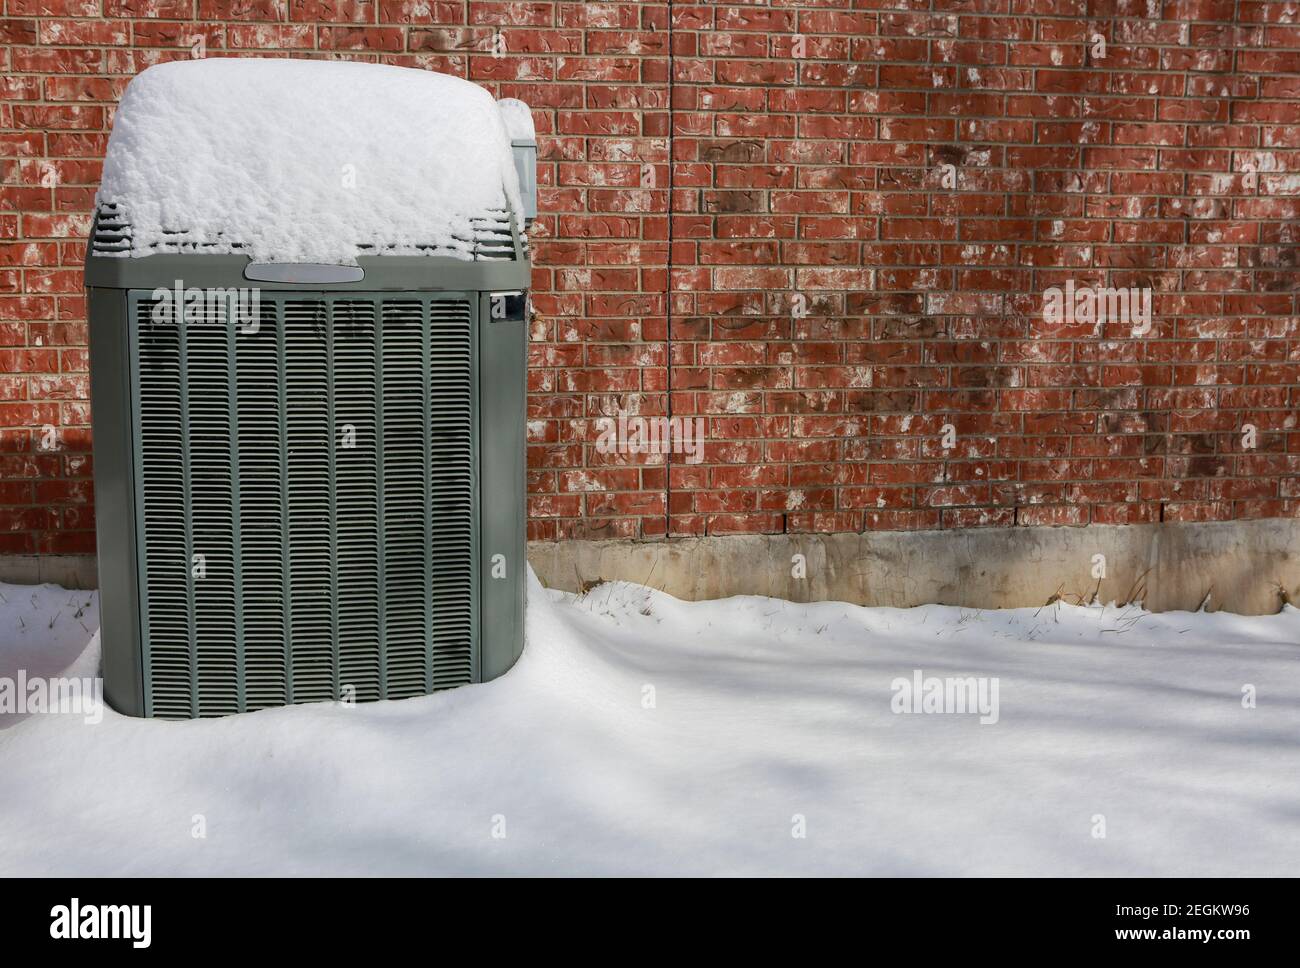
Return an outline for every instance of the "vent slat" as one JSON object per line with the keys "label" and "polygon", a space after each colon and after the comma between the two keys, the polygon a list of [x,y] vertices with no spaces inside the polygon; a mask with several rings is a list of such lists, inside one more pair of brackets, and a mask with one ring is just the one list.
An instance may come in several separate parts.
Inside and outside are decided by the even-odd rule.
{"label": "vent slat", "polygon": [[340,445],[336,451],[338,563],[338,602],[341,686],[350,687],[358,702],[381,698],[379,610],[382,602],[378,569],[380,553],[378,475],[377,469],[376,332],[376,310],[373,302],[347,300],[334,303],[334,355],[336,432]]}
{"label": "vent slat", "polygon": [[285,560],[282,537],[286,526],[286,499],[282,484],[281,439],[284,418],[279,383],[278,343],[279,325],[274,306],[261,306],[256,331],[239,331],[234,334],[237,374],[238,467],[243,575],[246,708],[251,710],[282,705],[289,700],[285,656],[287,651],[288,621],[285,606]]}
{"label": "vent slat", "polygon": [[195,647],[202,642],[202,657],[197,663],[196,703],[198,716],[222,715],[239,711],[239,681],[237,655],[232,464],[230,443],[232,375],[229,364],[229,334],[223,317],[206,313],[202,322],[185,327],[185,359],[190,477],[191,577]]}
{"label": "vent slat", "polygon": [[384,410],[382,452],[384,486],[383,543],[385,587],[384,618],[388,690],[394,697],[426,693],[425,652],[430,621],[425,594],[424,566],[427,524],[423,492],[430,475],[424,443],[425,382],[424,378],[427,337],[423,305],[417,301],[390,300],[382,306],[381,359],[381,390]]}

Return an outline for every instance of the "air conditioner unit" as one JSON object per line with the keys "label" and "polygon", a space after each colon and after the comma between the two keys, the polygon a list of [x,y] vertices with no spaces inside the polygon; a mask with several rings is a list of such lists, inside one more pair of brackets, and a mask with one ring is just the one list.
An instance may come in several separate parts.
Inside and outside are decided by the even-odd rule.
{"label": "air conditioner unit", "polygon": [[410,69],[343,62],[231,59],[165,64],[134,78],[117,111],[86,260],[104,685],[107,701],[122,714],[175,718],[216,716],[306,701],[398,699],[494,678],[509,669],[522,650],[524,598],[524,425],[529,261],[524,220],[536,203],[520,192],[515,156],[536,164],[529,114],[460,79]]}

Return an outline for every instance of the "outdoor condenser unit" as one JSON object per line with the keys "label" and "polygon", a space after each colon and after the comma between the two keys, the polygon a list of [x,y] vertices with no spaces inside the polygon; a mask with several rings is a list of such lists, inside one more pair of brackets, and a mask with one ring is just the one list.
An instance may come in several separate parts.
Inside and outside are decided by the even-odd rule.
{"label": "outdoor condenser unit", "polygon": [[502,675],[522,653],[525,590],[524,435],[527,293],[530,271],[524,220],[535,213],[535,146],[531,118],[521,102],[500,102],[468,81],[417,70],[344,62],[222,59],[160,65],[134,78],[117,111],[86,257],[104,687],[109,704],[124,714],[173,718],[213,716],[309,701],[406,698]]}

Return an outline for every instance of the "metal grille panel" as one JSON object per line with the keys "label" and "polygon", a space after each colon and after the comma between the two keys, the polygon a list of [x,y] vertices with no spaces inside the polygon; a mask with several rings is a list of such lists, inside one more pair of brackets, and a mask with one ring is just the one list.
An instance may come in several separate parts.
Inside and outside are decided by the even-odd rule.
{"label": "metal grille panel", "polygon": [[263,293],[255,327],[214,307],[183,325],[154,319],[151,296],[133,293],[141,606],[147,705],[151,715],[176,718],[221,715],[283,704],[355,697],[358,701],[414,696],[476,679],[474,368],[473,316],[469,300],[421,295]]}

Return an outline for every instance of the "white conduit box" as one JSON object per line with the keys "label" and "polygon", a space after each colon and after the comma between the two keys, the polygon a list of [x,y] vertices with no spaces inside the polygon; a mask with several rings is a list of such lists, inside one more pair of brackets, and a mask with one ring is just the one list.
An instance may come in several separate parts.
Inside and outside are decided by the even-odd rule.
{"label": "white conduit box", "polygon": [[501,99],[498,104],[510,138],[525,217],[531,221],[537,215],[537,147],[534,122],[529,108],[523,101],[516,99]]}

